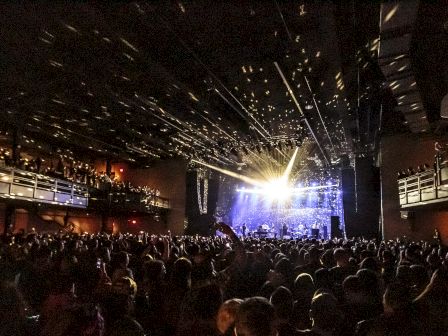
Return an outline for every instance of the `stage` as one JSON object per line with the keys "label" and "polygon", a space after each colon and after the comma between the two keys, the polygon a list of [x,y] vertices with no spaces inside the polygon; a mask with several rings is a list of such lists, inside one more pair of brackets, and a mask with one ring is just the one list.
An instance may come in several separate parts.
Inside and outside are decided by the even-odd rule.
{"label": "stage", "polygon": [[330,187],[319,189],[313,189],[292,195],[287,199],[282,200],[271,198],[266,195],[249,192],[245,192],[245,189],[238,189],[237,194],[235,196],[231,211],[231,225],[238,234],[243,235],[243,230],[246,236],[262,236],[259,232],[266,232],[265,236],[269,238],[279,238],[286,236],[293,238],[311,237],[318,235],[319,238],[327,238],[331,236],[331,221],[337,217],[340,224],[340,227],[343,231],[343,216],[342,193],[339,187],[334,185]]}

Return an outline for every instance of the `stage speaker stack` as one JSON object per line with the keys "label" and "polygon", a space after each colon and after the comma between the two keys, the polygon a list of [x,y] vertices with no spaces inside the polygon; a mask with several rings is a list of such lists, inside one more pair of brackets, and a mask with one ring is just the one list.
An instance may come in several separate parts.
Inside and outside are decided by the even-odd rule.
{"label": "stage speaker stack", "polygon": [[340,217],[338,216],[331,216],[331,238],[343,238],[342,230],[340,228]]}
{"label": "stage speaker stack", "polygon": [[323,237],[324,239],[328,239],[328,228],[327,226],[323,226]]}
{"label": "stage speaker stack", "polygon": [[319,238],[319,229],[311,229],[311,234],[312,238]]}
{"label": "stage speaker stack", "polygon": [[378,224],[380,213],[380,201],[381,197],[380,192],[380,175],[379,168],[375,166],[375,162],[372,154],[365,157],[355,157],[354,168],[350,166],[341,168],[341,178],[343,193],[344,220],[345,234],[346,238],[358,237],[362,237],[370,239],[377,238],[379,233]]}

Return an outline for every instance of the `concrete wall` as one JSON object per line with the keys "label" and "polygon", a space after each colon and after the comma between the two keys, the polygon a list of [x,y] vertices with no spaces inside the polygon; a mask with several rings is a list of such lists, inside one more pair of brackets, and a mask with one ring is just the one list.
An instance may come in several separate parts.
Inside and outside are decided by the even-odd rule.
{"label": "concrete wall", "polygon": [[437,209],[422,207],[414,210],[414,218],[408,220],[400,218],[400,210],[398,194],[397,175],[398,171],[412,167],[415,169],[419,165],[427,163],[432,167],[435,153],[434,148],[434,142],[439,141],[442,143],[448,143],[447,139],[444,140],[433,137],[425,137],[407,134],[383,137],[381,144],[381,155],[382,203],[384,235],[385,239],[391,239],[402,236],[406,236],[416,240],[425,239],[431,239],[436,228],[440,231],[443,241],[448,243],[448,202]]}

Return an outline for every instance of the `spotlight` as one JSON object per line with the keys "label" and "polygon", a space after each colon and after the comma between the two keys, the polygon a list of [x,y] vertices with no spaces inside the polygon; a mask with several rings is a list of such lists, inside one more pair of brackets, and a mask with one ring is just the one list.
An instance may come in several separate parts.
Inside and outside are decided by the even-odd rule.
{"label": "spotlight", "polygon": [[287,180],[283,178],[278,178],[280,179],[275,179],[270,181],[266,183],[262,190],[262,193],[272,199],[283,200],[285,200],[291,196],[293,189],[287,184]]}

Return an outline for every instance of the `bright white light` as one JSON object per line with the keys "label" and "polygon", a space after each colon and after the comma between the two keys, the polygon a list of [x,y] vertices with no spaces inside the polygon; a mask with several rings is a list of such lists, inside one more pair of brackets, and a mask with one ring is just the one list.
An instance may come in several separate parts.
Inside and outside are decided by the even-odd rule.
{"label": "bright white light", "polygon": [[278,178],[280,179],[275,179],[267,182],[261,191],[262,193],[263,194],[271,199],[276,200],[285,200],[289,198],[292,194],[293,193],[293,189],[287,185],[287,180],[283,178]]}
{"label": "bright white light", "polygon": [[272,199],[285,200],[292,196],[297,195],[301,195],[323,189],[329,189],[333,187],[338,187],[338,184],[317,185],[306,187],[295,187],[289,186],[287,182],[282,178],[277,179],[266,182],[261,188],[245,189],[247,188],[239,188],[235,191],[239,192],[251,194],[259,194],[264,195]]}

